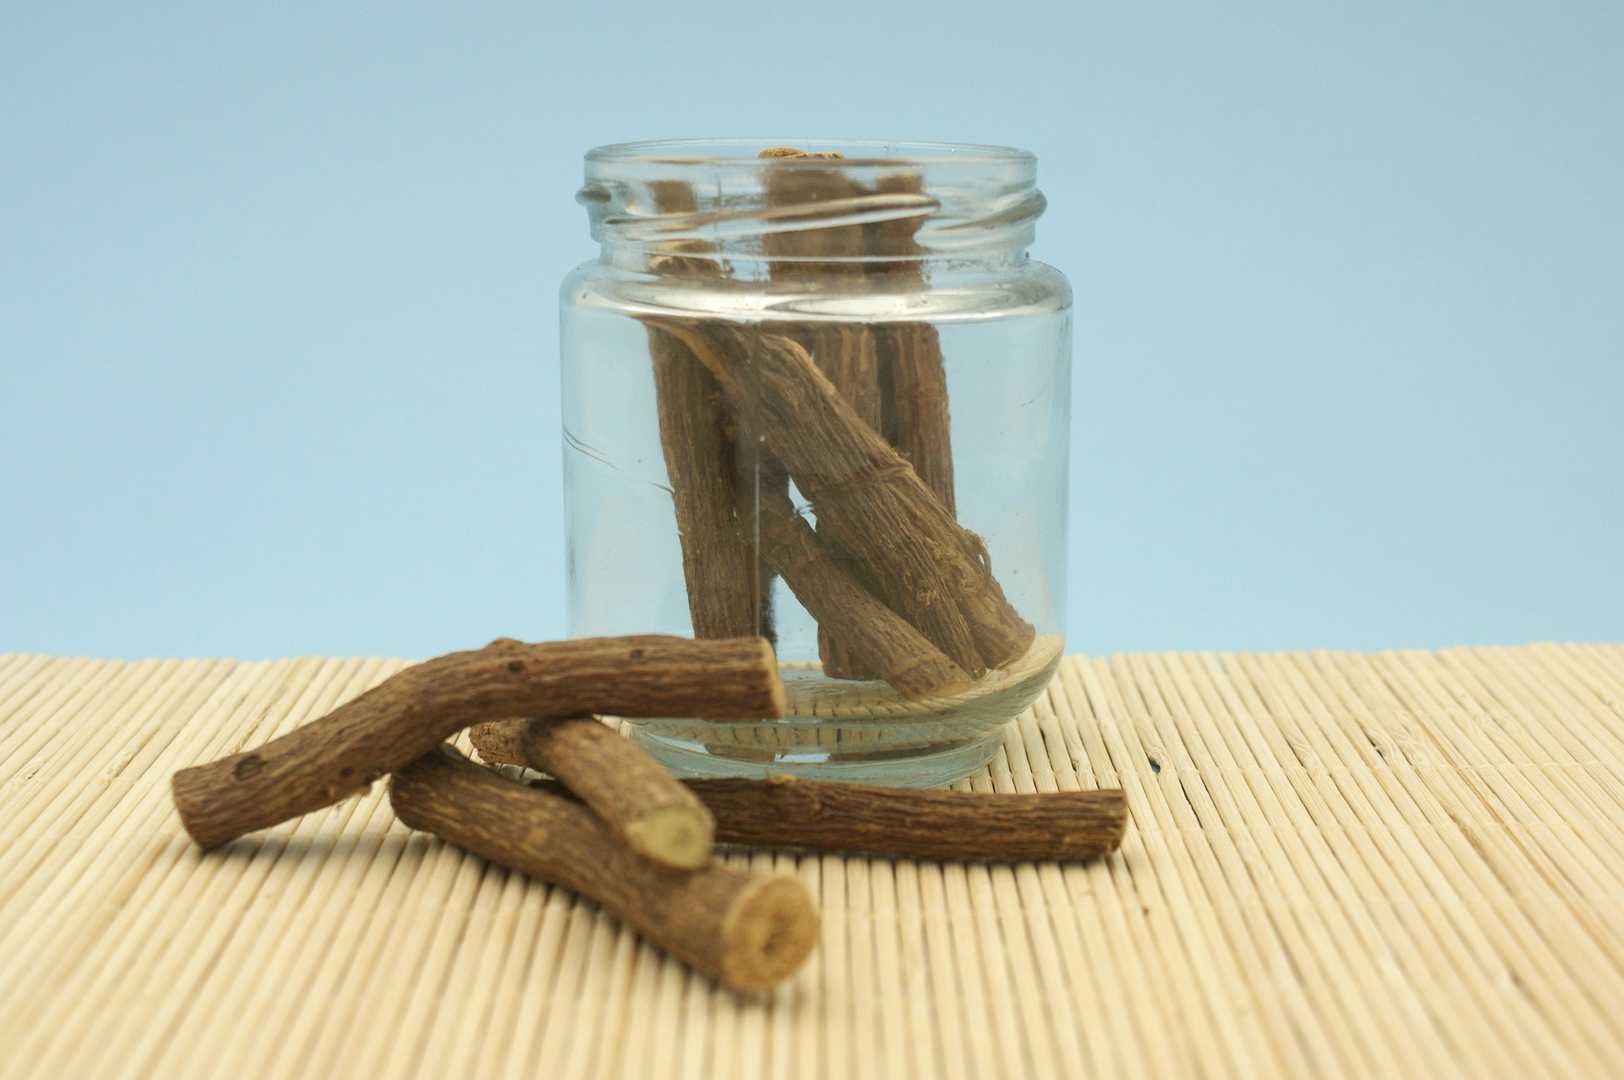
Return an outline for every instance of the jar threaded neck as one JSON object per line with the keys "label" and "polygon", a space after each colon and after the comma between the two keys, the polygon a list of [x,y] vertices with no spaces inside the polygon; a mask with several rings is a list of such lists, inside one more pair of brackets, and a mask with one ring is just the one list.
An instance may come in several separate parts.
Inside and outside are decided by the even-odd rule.
{"label": "jar threaded neck", "polygon": [[587,155],[584,185],[577,198],[588,210],[594,236],[604,247],[646,258],[704,251],[717,258],[836,265],[855,262],[1019,256],[1030,243],[1045,201],[1035,185],[1035,157],[1010,148],[936,144],[806,141],[791,148],[773,140],[719,142],[675,141],[624,144],[598,148]]}

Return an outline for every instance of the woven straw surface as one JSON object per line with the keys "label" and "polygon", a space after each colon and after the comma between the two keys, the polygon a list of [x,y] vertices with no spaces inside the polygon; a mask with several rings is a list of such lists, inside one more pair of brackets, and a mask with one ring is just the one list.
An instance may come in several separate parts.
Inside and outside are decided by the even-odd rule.
{"label": "woven straw surface", "polygon": [[995,867],[762,854],[728,858],[797,873],[820,899],[824,938],[805,971],[770,998],[735,997],[674,965],[591,906],[394,824],[382,791],[201,856],[188,844],[168,803],[169,773],[288,730],[401,668],[395,659],[108,661],[0,654],[0,1073],[9,1077],[287,1075],[634,1077],[1231,1075],[1624,1076],[1624,646],[1537,646],[1372,654],[1178,654],[1066,659],[1045,695],[1009,729],[998,758],[966,788],[1025,791],[1123,785],[1133,817],[1122,853],[1096,864]]}

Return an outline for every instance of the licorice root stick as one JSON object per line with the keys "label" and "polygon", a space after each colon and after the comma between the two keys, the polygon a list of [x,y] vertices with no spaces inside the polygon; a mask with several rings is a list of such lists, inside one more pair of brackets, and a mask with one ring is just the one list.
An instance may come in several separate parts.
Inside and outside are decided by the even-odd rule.
{"label": "licorice root stick", "polygon": [[970,793],[947,790],[884,788],[777,777],[762,781],[727,779],[693,781],[692,788],[717,819],[717,839],[723,842],[934,859],[1005,862],[1076,860],[1101,855],[1119,847],[1127,821],[1125,795],[1118,789],[1032,794]]}
{"label": "licorice root stick", "polygon": [[1085,859],[1107,853],[1119,847],[1127,822],[1126,798],[1120,789],[1032,794],[972,793],[931,789],[901,789],[805,780],[779,775],[765,780],[709,779],[685,781],[716,818],[716,838],[719,842],[930,859],[1005,862]]}
{"label": "licorice root stick", "polygon": [[[956,514],[948,388],[940,337],[935,326],[927,322],[901,322],[873,327],[879,355],[888,437],[950,514]],[[892,257],[873,260],[867,266],[872,282],[900,293],[924,287],[924,263],[916,257],[926,253],[913,236],[926,219],[921,216],[873,222],[867,227],[869,248]],[[917,174],[902,174],[879,178],[874,189],[881,194],[923,194],[922,177]]]}
{"label": "licorice root stick", "polygon": [[[885,788],[775,776],[764,780],[700,779],[682,781],[714,815],[717,842],[921,859],[999,862],[1080,860],[1106,854],[1119,846],[1127,824],[1127,805],[1121,789],[1032,794],[970,793],[946,790]],[[539,790],[563,796],[565,790],[554,781],[536,780],[530,784]]]}
{"label": "licorice root stick", "polygon": [[790,876],[756,876],[715,864],[696,870],[678,870],[659,866],[633,853],[585,806],[510,780],[470,762],[449,747],[441,747],[395,773],[389,788],[394,813],[411,828],[425,831],[507,867],[562,886],[596,902],[680,960],[738,990],[768,990],[795,972],[817,942],[819,918],[804,885]]}
{"label": "licorice root stick", "polygon": [[[764,574],[748,535],[735,527],[735,507],[738,495],[763,481],[783,487],[786,482],[774,469],[758,479],[753,449],[740,441],[731,412],[715,379],[680,340],[650,327],[648,334],[661,443],[672,497],[693,631],[696,638],[723,638],[756,634],[773,639],[770,572]],[[674,251],[656,256],[659,274],[698,283],[722,281],[729,272],[704,241],[673,242]],[[698,204],[692,187],[681,181],[656,181],[650,185],[655,206],[663,214],[692,213]]]}
{"label": "licorice root stick", "polygon": [[556,777],[634,850],[659,863],[689,869],[703,865],[710,857],[715,822],[703,804],[644,750],[589,715],[558,720],[510,720],[479,725],[470,732],[474,746],[485,759],[526,765]]}
{"label": "licorice root stick", "polygon": [[[761,238],[771,281],[793,292],[836,289],[854,292],[861,290],[868,272],[864,257],[869,226],[861,223],[799,230],[770,231]],[[880,368],[873,329],[866,324],[838,321],[777,324],[809,350],[816,364],[858,416],[878,433],[882,419]],[[772,147],[758,155],[770,163],[764,170],[764,202],[767,207],[816,213],[867,194],[866,188],[839,166],[839,152],[810,152],[791,147]],[[819,622],[818,644],[824,674],[835,679],[881,679],[877,664],[823,620],[822,613],[812,612]],[[824,545],[839,564],[845,562],[845,553],[823,538]],[[808,164],[817,160],[837,163],[825,168]]]}
{"label": "licorice root stick", "polygon": [[[714,837],[714,820],[703,804],[638,745],[589,717],[562,722],[566,729],[580,725],[581,734],[562,740],[547,740],[542,734],[561,726],[556,722],[507,719],[476,724],[468,730],[469,739],[479,758],[488,764],[525,767],[559,777],[553,793],[585,802],[630,846],[649,859],[668,865],[698,865],[709,857]],[[590,757],[596,761],[574,760],[581,755],[560,744],[591,738]],[[634,760],[642,764],[628,772],[625,766]],[[587,722],[597,726],[598,732],[587,731]],[[657,777],[646,774],[649,767],[659,772]],[[687,805],[670,796],[673,790]]]}
{"label": "licorice root stick", "polygon": [[842,566],[785,495],[764,493],[758,502],[758,526],[763,557],[775,569],[804,607],[819,621],[820,647],[825,653],[825,674],[831,674],[829,656],[843,657],[842,678],[852,675],[856,658],[862,657],[864,677],[882,679],[911,701],[966,689],[971,677],[912,626],[875,597]]}
{"label": "licorice root stick", "polygon": [[956,522],[906,461],[861,419],[817,367],[807,351],[790,337],[723,326],[703,327],[693,321],[652,318],[645,321],[682,339],[718,380],[739,413],[740,423],[760,436],[814,506],[819,529],[859,561],[883,600],[971,676],[1010,663],[1030,648],[1036,632],[1010,604],[991,571],[984,542]]}
{"label": "licorice root stick", "polygon": [[478,650],[450,654],[407,668],[321,718],[258,748],[177,772],[172,779],[174,801],[186,830],[205,850],[361,793],[376,779],[415,760],[458,731],[480,721],[515,715],[558,719],[602,710],[620,716],[691,717],[744,720],[783,716],[785,701],[772,647],[760,638],[704,640],[647,635],[528,644],[502,638]]}

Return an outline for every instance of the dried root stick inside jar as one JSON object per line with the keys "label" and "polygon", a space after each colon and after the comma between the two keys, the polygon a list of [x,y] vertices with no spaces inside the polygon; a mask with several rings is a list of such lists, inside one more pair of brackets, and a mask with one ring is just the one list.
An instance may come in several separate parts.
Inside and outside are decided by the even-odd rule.
{"label": "dried root stick inside jar", "polygon": [[773,771],[910,786],[949,782],[984,764],[998,746],[1002,728],[1041,693],[1063,654],[1069,430],[1070,290],[1063,275],[1026,254],[1043,206],[1032,154],[1001,147],[903,143],[727,141],[629,143],[591,151],[581,194],[602,252],[567,278],[562,291],[563,394],[570,629],[575,636],[659,631],[705,638],[759,635],[774,641],[790,699],[787,717],[729,724],[678,717],[637,721],[632,735],[677,773],[756,776]]}

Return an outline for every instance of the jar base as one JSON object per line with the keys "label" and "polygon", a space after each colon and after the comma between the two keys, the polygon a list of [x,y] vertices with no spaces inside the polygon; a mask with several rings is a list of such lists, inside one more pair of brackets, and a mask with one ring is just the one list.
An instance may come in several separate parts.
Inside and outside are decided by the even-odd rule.
{"label": "jar base", "polygon": [[815,745],[744,751],[740,746],[711,747],[633,727],[631,738],[676,776],[695,778],[740,778],[759,779],[774,775],[899,787],[940,787],[962,778],[985,766],[1003,742],[998,729],[955,743],[922,751],[916,745],[887,754],[884,750],[846,751]]}
{"label": "jar base", "polygon": [[1064,643],[1060,635],[1041,635],[1023,657],[948,695],[906,700],[885,683],[830,679],[814,664],[788,664],[781,667],[786,693],[786,715],[780,719],[743,722],[641,718],[627,722],[629,736],[675,774],[682,776],[759,778],[774,774],[892,786],[940,786],[958,780],[984,766],[996,752],[1006,727],[1039,696],[1059,665]]}

